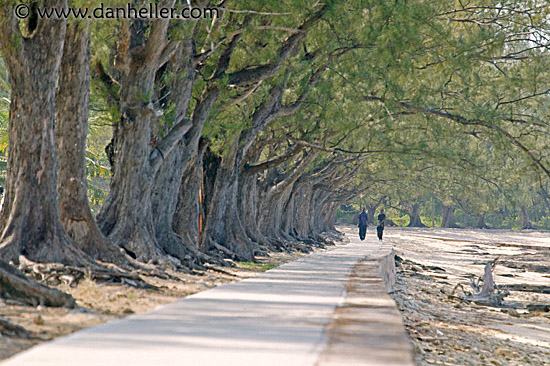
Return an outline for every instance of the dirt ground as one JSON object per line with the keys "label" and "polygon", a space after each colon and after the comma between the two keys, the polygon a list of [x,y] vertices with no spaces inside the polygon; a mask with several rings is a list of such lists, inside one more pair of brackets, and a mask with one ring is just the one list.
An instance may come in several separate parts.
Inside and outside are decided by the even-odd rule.
{"label": "dirt ground", "polygon": [[[404,322],[415,347],[415,363],[421,365],[550,365],[550,233],[533,231],[388,228],[386,238],[393,243],[397,254],[397,282],[392,295],[403,315]],[[474,291],[468,284],[475,277],[483,276],[484,265],[498,257],[494,271],[494,282],[503,290],[508,289],[510,293],[499,306],[486,306],[459,299],[466,293]],[[464,291],[459,288],[450,296],[458,283],[462,283]]]}
{"label": "dirt ground", "polygon": [[140,276],[146,283],[155,287],[146,289],[135,287],[130,283],[109,283],[101,282],[85,277],[73,286],[62,284],[54,287],[72,295],[79,306],[75,309],[41,307],[32,307],[9,300],[0,299],[0,321],[4,319],[29,331],[30,337],[13,334],[0,334],[0,360],[5,359],[32,346],[81,329],[136,313],[144,313],[162,304],[172,302],[188,295],[203,291],[224,284],[254,276],[258,273],[296,259],[304,255],[300,253],[271,253],[266,257],[257,258],[258,263],[238,263],[233,267],[223,267],[223,273],[217,270],[208,270],[202,274],[167,273],[174,278],[169,280],[156,277]]}
{"label": "dirt ground", "polygon": [[[550,365],[550,233],[532,231],[470,230],[386,228],[385,240],[393,242],[397,256],[397,283],[391,295],[396,300],[415,349],[415,362],[420,365]],[[56,287],[71,294],[77,301],[78,309],[64,309],[26,306],[0,299],[0,317],[27,329],[31,335],[29,339],[3,334],[0,338],[0,359],[4,359],[34,345],[80,329],[136,313],[146,312],[162,304],[223,284],[253,276],[262,271],[298,258],[304,254],[273,253],[255,263],[241,263],[223,273],[211,269],[200,275],[170,273],[178,279],[167,280],[156,277],[141,277],[155,289],[141,289],[128,284],[101,283],[86,277],[73,287],[61,283]],[[458,283],[462,283],[464,291],[469,291],[468,283],[475,277],[482,276],[484,265],[498,257],[493,276],[497,285],[511,291],[500,306],[485,306],[458,299],[464,294],[461,289],[456,290],[453,297],[449,296]]]}

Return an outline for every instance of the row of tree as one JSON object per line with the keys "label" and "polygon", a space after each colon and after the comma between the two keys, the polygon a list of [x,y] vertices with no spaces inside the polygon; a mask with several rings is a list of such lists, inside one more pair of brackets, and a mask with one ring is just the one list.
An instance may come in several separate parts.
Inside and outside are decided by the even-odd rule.
{"label": "row of tree", "polygon": [[[37,18],[36,7],[95,6],[95,1],[42,0],[29,2],[31,13],[24,23],[12,11],[15,0],[0,4],[0,47],[10,86],[6,182],[0,221],[0,256],[17,265],[23,256],[26,260],[98,267],[98,261],[114,263],[126,270],[170,261],[181,269],[197,267],[206,261],[223,262],[222,257],[250,259],[266,250],[307,250],[321,240],[320,233],[333,229],[337,206],[367,192],[393,197],[400,202],[410,201],[414,213],[415,190],[402,188],[423,184],[449,195],[492,185],[491,173],[505,166],[517,173],[522,165],[529,179],[548,180],[546,105],[548,101],[548,9],[540,2],[479,0],[466,4],[458,2],[360,0],[356,1],[263,1],[191,2],[194,7],[219,7],[220,17],[191,22],[166,19],[123,19],[113,22]],[[101,131],[113,128],[104,155],[110,166],[110,187],[95,218],[88,200],[89,156],[86,146],[91,119]],[[162,0],[159,7],[186,6],[186,1]],[[149,1],[135,1],[136,8]]]}

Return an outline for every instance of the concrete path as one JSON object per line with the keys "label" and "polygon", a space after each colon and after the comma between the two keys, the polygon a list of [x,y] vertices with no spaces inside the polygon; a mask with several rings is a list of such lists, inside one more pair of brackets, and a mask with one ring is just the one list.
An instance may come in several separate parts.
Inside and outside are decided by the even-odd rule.
{"label": "concrete path", "polygon": [[[158,308],[146,314],[136,315],[77,332],[31,349],[3,362],[2,366],[81,366],[114,365],[118,366],[225,365],[275,365],[279,366],[343,364],[352,365],[412,365],[410,347],[394,303],[385,293],[385,285],[377,274],[392,278],[393,256],[390,246],[382,244],[371,237],[361,243],[350,229],[350,243],[326,252],[312,254],[249,279],[215,288]],[[342,322],[342,313],[349,313],[350,305],[356,310],[362,307],[369,312],[361,314],[354,310],[355,316]],[[391,346],[381,342],[380,333],[392,333]],[[369,281],[357,285],[361,275],[366,275]],[[368,292],[357,295],[362,285]],[[364,352],[366,344],[370,344],[370,352]],[[342,358],[342,350],[351,357]],[[370,268],[369,272],[361,272],[361,268]],[[388,321],[388,308],[393,311]],[[351,339],[341,335],[351,333]],[[380,358],[380,354],[393,356]]]}

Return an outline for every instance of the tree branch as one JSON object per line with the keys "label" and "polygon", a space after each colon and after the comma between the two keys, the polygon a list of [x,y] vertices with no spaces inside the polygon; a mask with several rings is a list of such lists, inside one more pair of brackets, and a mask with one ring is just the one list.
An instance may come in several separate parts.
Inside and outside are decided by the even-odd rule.
{"label": "tree branch", "polygon": [[268,169],[275,167],[287,161],[301,152],[304,148],[304,146],[300,144],[296,144],[286,153],[280,156],[271,159],[261,163],[251,165],[247,163],[244,166],[244,172],[247,174],[256,174]]}
{"label": "tree branch", "polygon": [[192,121],[186,118],[182,118],[182,120],[173,127],[170,131],[157,145],[150,155],[149,161],[154,170],[159,167],[161,163],[183,137],[192,126]]}
{"label": "tree branch", "polygon": [[251,68],[242,69],[233,73],[229,74],[229,84],[237,86],[241,86],[255,83],[273,76],[277,73],[282,65],[305,37],[307,33],[322,17],[329,8],[324,4],[313,16],[302,23],[298,28],[299,32],[290,35],[283,43],[279,49],[277,60],[267,64]]}
{"label": "tree branch", "polygon": [[[550,170],[524,145],[516,138],[504,129],[488,122],[477,119],[475,120],[470,120],[462,116],[452,114],[439,110],[415,106],[405,102],[397,102],[396,104],[402,108],[423,113],[437,116],[451,120],[467,126],[482,126],[495,131],[499,134],[505,137],[514,145],[518,147],[526,154],[533,164],[536,169],[541,169],[550,178]],[[384,98],[373,96],[365,96],[365,100],[369,100],[385,102]]]}

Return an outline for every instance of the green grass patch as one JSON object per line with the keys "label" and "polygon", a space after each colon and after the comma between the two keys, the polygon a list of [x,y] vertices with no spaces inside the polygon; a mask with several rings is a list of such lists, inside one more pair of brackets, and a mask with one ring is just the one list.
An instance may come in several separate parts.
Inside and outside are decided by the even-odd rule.
{"label": "green grass patch", "polygon": [[255,270],[259,270],[266,271],[277,267],[277,265],[271,265],[259,263],[251,262],[238,262],[238,265],[245,268]]}

